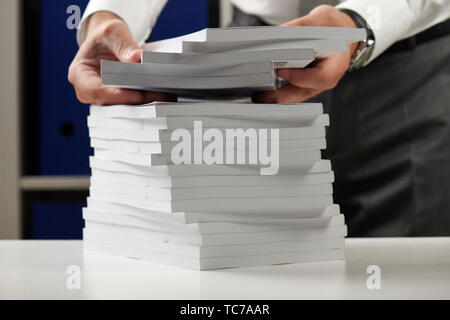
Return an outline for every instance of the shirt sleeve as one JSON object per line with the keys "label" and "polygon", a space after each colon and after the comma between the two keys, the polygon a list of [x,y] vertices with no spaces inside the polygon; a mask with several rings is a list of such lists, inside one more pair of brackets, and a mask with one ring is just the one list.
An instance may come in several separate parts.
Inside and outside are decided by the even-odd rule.
{"label": "shirt sleeve", "polygon": [[167,0],[134,0],[130,1],[118,0],[91,0],[88,5],[83,15],[77,34],[77,40],[79,45],[85,40],[86,34],[86,27],[88,19],[93,13],[101,11],[108,11],[117,15],[127,23],[133,35],[135,42],[139,44],[143,44],[150,34],[151,30],[155,24],[160,13],[167,2]]}
{"label": "shirt sleeve", "polygon": [[375,38],[375,47],[371,57],[367,63],[369,63],[377,57],[393,44],[398,41],[412,36],[433,26],[443,21],[447,20],[450,16],[450,0],[445,0],[347,0],[338,5],[337,8],[344,8],[352,10],[361,15],[367,22],[373,30]]}

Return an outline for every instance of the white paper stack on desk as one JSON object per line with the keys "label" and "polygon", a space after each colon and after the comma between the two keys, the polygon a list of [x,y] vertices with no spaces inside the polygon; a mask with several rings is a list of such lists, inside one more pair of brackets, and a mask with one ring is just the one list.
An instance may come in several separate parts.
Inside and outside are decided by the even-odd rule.
{"label": "white paper stack on desk", "polygon": [[[92,107],[88,121],[91,143],[96,153],[90,160],[92,171],[90,194],[84,213],[86,224],[84,232],[85,245],[88,249],[196,269],[209,269],[342,259],[346,227],[338,206],[333,204],[332,185],[334,178],[330,162],[321,158],[320,150],[326,149],[325,128],[329,123],[321,104],[261,105],[246,103],[205,102],[201,103],[155,103],[144,106],[128,106]],[[181,143],[172,137],[172,133],[181,128],[192,134],[189,143],[200,147],[191,149],[190,159],[202,157],[211,141],[204,141],[204,134],[211,128],[217,134],[235,129],[256,129],[279,130],[279,169],[276,175],[261,175],[264,164],[175,164],[171,152]],[[243,145],[223,145],[224,160],[230,151],[237,157],[240,151],[247,155],[258,152],[261,147],[250,135]],[[202,131],[196,126],[200,122]]]}
{"label": "white paper stack on desk", "polygon": [[363,29],[322,27],[296,27],[259,27],[206,29],[181,37],[151,43],[145,46],[141,63],[126,63],[103,61],[101,68],[103,84],[126,88],[174,93],[180,96],[217,98],[243,96],[247,96],[256,91],[273,90],[280,86],[274,70],[278,68],[304,68],[316,59],[321,58],[347,50],[349,43],[364,40],[367,32]]}

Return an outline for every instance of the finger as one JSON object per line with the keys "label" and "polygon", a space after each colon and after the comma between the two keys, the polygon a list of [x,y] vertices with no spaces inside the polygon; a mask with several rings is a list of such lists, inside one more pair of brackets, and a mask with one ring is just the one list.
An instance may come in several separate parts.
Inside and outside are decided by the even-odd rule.
{"label": "finger", "polygon": [[88,66],[79,66],[74,69],[72,79],[78,98],[81,102],[101,105],[108,104],[139,104],[144,102],[144,96],[141,92],[137,91],[123,89],[104,86],[102,85],[100,76],[97,70]]}
{"label": "finger", "polygon": [[290,85],[286,85],[281,88],[275,91],[269,91],[257,93],[252,97],[253,101],[259,103],[277,103],[281,104],[298,103],[302,102],[311,98],[321,92],[321,90],[308,88],[300,88]]}
{"label": "finger", "polygon": [[141,51],[140,47],[136,44],[131,33],[128,28],[125,28],[123,22],[115,22],[105,30],[104,35],[103,41],[108,49],[114,54],[119,61],[124,62],[141,62]]}
{"label": "finger", "polygon": [[135,105],[147,103],[149,101],[146,101],[143,93],[139,91],[132,90],[114,87],[104,86],[100,86],[88,88],[77,88],[77,92],[82,92],[80,95],[80,100],[85,103],[99,105]]}
{"label": "finger", "polygon": [[123,104],[129,104],[133,105],[138,104],[143,104],[154,101],[177,101],[176,95],[157,92],[131,90],[109,86],[102,85],[101,79],[97,69],[95,67],[86,65],[78,65],[77,67],[71,68],[72,70],[71,81],[75,88],[79,100],[84,103],[100,105]]}
{"label": "finger", "polygon": [[[144,104],[155,101],[176,101],[176,97],[164,93],[156,92],[147,92],[101,85],[95,86],[98,82],[94,80],[90,83],[94,84],[90,88],[82,87],[79,90],[83,92],[86,103],[98,105],[135,105]],[[85,82],[89,84],[89,80]]]}
{"label": "finger", "polygon": [[156,101],[161,101],[176,102],[176,96],[168,95],[164,93],[156,92],[146,92],[115,87],[105,86],[101,86],[88,91],[84,90],[87,101],[84,103],[88,103],[98,105],[137,105],[144,104]]}
{"label": "finger", "polygon": [[145,91],[144,93],[143,91],[144,97],[144,103],[147,103],[155,101],[168,102],[176,102],[177,100],[177,96],[173,94],[164,93],[160,92],[149,91]]}
{"label": "finger", "polygon": [[145,100],[145,97],[143,93],[139,91],[107,86],[103,86],[96,89],[95,93],[96,97],[97,105],[136,105],[143,104],[149,102]]}
{"label": "finger", "polygon": [[346,71],[348,68],[348,62],[339,54],[322,60],[318,60],[314,67],[301,69],[281,69],[277,70],[277,75],[287,81],[292,85],[298,87],[320,89],[329,89],[334,87]]}
{"label": "finger", "polygon": [[340,13],[335,7],[327,5],[322,5],[316,7],[312,10],[306,15],[302,17],[289,21],[281,26],[334,26],[338,27],[342,25],[336,24],[336,20],[331,19],[336,13]]}
{"label": "finger", "polygon": [[156,101],[163,102],[176,102],[177,100],[176,96],[160,92],[146,91],[140,91],[113,87],[103,86],[99,92],[99,94],[104,95],[101,101],[101,105],[118,105],[116,104],[130,105],[145,104]]}
{"label": "finger", "polygon": [[322,82],[324,75],[322,75],[323,70],[316,67],[312,68],[300,69],[280,69],[277,71],[277,75],[287,81],[292,85],[297,87],[314,88],[319,88],[323,85]]}
{"label": "finger", "polygon": [[80,97],[81,102],[98,105],[133,105],[144,104],[155,101],[177,102],[177,99],[175,95],[170,95],[165,93],[133,90],[109,86],[103,86],[99,80],[94,77],[87,77],[83,84],[76,87],[77,92],[81,92]]}

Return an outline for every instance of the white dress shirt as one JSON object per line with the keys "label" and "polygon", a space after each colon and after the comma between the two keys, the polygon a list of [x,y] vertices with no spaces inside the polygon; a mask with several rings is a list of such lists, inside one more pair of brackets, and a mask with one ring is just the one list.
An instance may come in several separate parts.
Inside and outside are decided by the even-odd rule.
{"label": "white dress shirt", "polygon": [[[376,42],[374,51],[369,62],[373,60],[394,43],[414,35],[450,18],[450,0],[347,0],[340,3],[336,7],[350,9],[360,14],[370,24],[374,31]],[[84,40],[87,18],[92,14],[99,11],[110,11],[122,18],[129,26],[136,42],[142,44],[148,37],[160,13],[168,0],[134,0],[130,1],[118,0],[90,0],[81,22],[77,37],[79,44]],[[241,10],[249,14],[256,15],[270,24],[279,24],[297,18],[300,14],[302,0],[230,0]]]}

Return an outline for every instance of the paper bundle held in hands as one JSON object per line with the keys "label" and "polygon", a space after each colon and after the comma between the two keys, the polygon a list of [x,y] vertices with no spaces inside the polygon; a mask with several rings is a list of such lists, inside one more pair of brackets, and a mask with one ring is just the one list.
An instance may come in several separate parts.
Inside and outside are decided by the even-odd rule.
{"label": "paper bundle held in hands", "polygon": [[101,65],[102,80],[103,84],[132,89],[172,93],[187,97],[205,97],[218,99],[229,97],[249,96],[252,92],[274,90],[280,86],[274,71],[278,68],[304,68],[316,59],[323,58],[347,50],[349,43],[364,40],[367,32],[363,29],[322,27],[293,27],[259,27],[206,29],[181,37],[151,43],[145,46],[142,56],[142,63],[127,63],[103,61]]}

